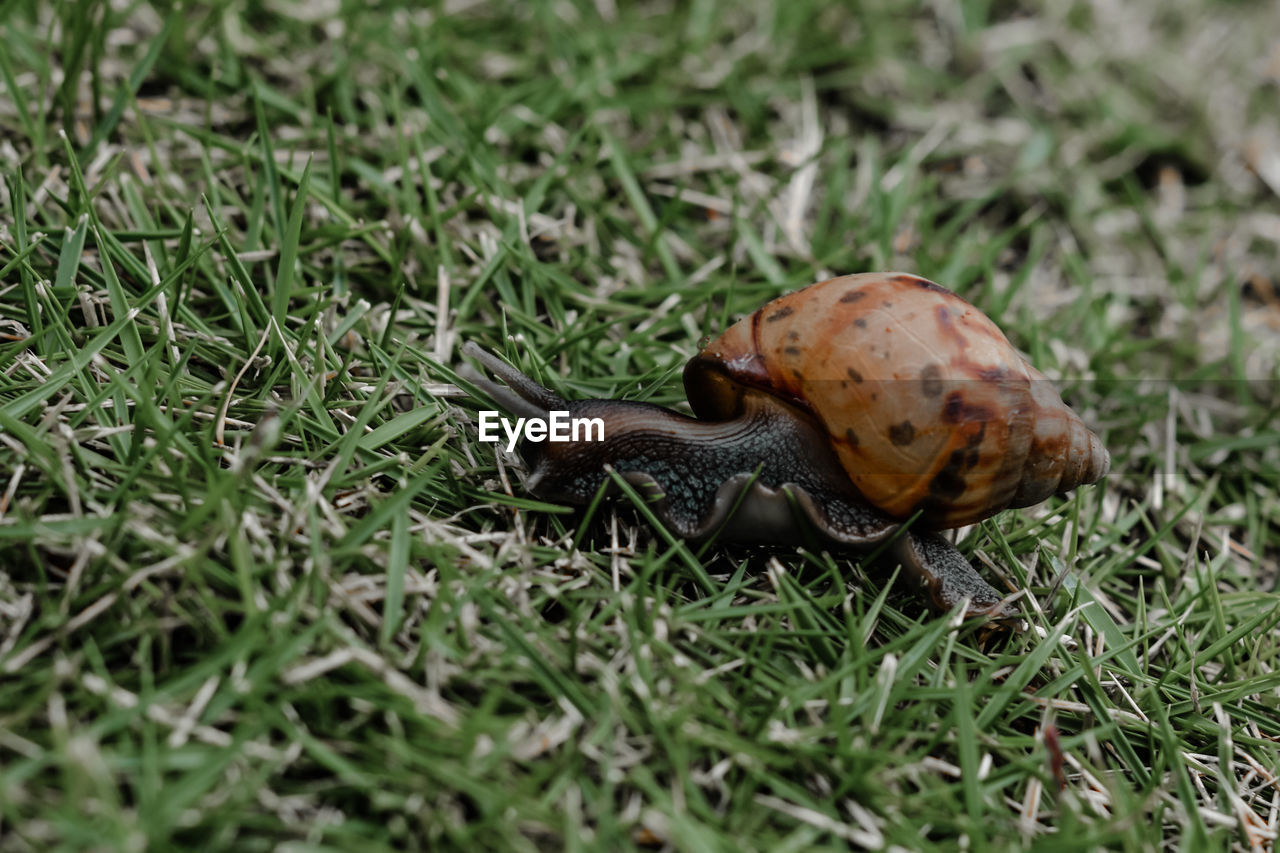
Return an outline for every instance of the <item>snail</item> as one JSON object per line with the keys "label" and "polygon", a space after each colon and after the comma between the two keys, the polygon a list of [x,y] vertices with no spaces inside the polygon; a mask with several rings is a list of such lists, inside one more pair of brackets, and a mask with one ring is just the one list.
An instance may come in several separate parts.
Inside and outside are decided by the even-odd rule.
{"label": "snail", "polygon": [[869,272],[833,278],[777,298],[729,328],[687,363],[682,377],[694,418],[648,403],[612,400],[567,401],[469,341],[462,350],[506,383],[504,388],[465,365],[459,373],[514,415],[542,418],[555,411],[603,421],[604,441],[526,442],[520,451],[531,468],[526,489],[540,498],[577,505],[589,503],[613,470],[653,501],[654,512],[671,531],[684,539],[795,543],[815,535],[826,545],[870,551],[896,535],[888,551],[925,590],[935,606],[946,612],[967,599],[966,615],[1013,621],[1017,612],[938,531],[975,523],[1006,508],[1029,506],[1099,479],[1109,471],[1109,453],[1045,378],[1015,350],[995,323],[952,291],[916,275]]}

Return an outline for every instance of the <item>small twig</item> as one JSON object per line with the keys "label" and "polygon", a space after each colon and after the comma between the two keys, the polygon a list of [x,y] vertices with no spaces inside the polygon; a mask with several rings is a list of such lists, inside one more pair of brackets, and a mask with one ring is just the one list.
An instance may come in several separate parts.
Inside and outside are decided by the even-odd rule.
{"label": "small twig", "polygon": [[225,446],[224,437],[225,421],[236,387],[267,341],[269,334],[269,328],[264,330],[262,335],[256,347],[246,360],[245,363],[236,375],[228,389],[224,402],[220,409],[215,430],[215,441],[218,446]]}

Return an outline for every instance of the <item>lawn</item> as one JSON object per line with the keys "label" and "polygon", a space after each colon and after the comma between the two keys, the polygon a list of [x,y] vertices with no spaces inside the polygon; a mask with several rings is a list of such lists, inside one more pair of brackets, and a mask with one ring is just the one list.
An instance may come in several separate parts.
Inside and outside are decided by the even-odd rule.
{"label": "lawn", "polygon": [[[314,0],[161,3],[0,0],[0,849],[565,850],[1270,849],[1280,825],[1280,7],[1269,0],[1168,0],[837,4],[808,0],[404,4]],[[836,274],[898,269],[942,282],[990,315],[1108,445],[1113,472],[1100,484],[958,531],[958,548],[997,589],[1021,590],[1026,629],[991,638],[979,623],[931,611],[900,575],[864,565],[855,553],[681,543],[625,498],[582,513],[529,496],[522,460],[477,439],[477,410],[458,377],[463,342],[477,341],[567,397],[619,397],[684,407],[680,372],[701,341],[778,295]]]}

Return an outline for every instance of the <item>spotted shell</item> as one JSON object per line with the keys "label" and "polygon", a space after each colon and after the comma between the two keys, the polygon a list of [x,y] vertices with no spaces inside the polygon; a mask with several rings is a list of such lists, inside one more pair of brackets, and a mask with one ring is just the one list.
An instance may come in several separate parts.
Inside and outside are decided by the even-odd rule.
{"label": "spotted shell", "polygon": [[942,528],[971,524],[1010,506],[1027,506],[1100,478],[1109,468],[1109,453],[1041,373],[1024,360],[990,319],[953,292],[925,279],[908,274],[872,273],[836,277],[774,300],[728,329],[688,363],[683,377],[691,406],[699,417],[722,421],[741,412],[744,394],[767,392],[819,420],[855,488],[869,503],[893,518],[904,519],[921,510],[925,525]]}

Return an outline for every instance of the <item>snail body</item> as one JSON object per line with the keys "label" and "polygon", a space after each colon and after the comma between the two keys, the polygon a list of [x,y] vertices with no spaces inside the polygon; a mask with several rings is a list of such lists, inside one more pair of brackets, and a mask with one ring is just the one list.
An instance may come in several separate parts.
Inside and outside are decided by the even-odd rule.
{"label": "snail body", "polygon": [[652,404],[607,400],[566,401],[470,342],[463,349],[508,384],[502,387],[466,368],[462,374],[512,414],[541,417],[558,410],[603,421],[605,441],[527,445],[521,450],[532,470],[526,487],[538,497],[580,505],[588,503],[606,481],[610,468],[651,498],[657,516],[678,536],[697,540],[716,534],[727,541],[801,542],[815,534],[828,544],[867,550],[896,534],[904,521],[919,516],[890,552],[926,589],[937,608],[948,610],[968,598],[968,614],[1010,620],[1015,612],[936,531],[980,521],[1008,507],[1027,506],[1101,478],[1109,468],[1108,452],[1039,372],[1021,357],[991,320],[948,289],[913,275],[873,273],[832,278],[774,300],[724,331],[686,365],[683,379],[694,418]]}

